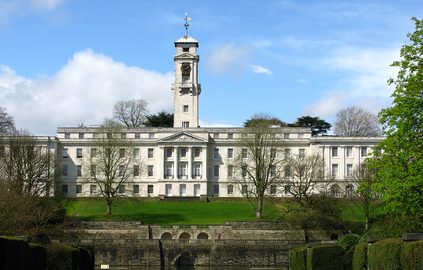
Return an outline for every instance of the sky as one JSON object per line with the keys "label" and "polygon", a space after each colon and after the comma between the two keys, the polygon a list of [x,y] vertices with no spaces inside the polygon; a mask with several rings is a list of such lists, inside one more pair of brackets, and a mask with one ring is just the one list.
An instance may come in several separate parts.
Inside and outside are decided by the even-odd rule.
{"label": "sky", "polygon": [[294,122],[298,117],[306,115],[317,116],[332,124],[339,109],[355,105],[376,113],[390,105],[393,87],[386,84],[388,77],[395,77],[397,70],[389,65],[398,58],[401,46],[408,42],[406,34],[415,31],[411,17],[423,14],[423,0],[346,1],[265,0],[220,0],[186,1],[164,0],[159,1],[111,0],[0,0],[0,104],[15,120],[17,128],[26,129],[36,135],[56,135],[56,127],[73,127],[82,123],[87,126],[100,124],[104,118],[112,116],[113,104],[120,100],[143,99],[148,102],[150,113],[173,112],[172,94],[174,42],[184,35],[184,17],[186,12],[191,19],[189,34],[199,41],[199,78],[202,88],[199,113],[200,126],[242,126],[244,121],[257,113],[273,115],[286,122]]}

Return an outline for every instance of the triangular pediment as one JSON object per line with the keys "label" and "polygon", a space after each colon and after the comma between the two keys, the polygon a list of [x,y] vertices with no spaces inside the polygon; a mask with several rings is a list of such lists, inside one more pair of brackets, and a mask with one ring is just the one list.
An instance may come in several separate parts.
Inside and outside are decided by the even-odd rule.
{"label": "triangular pediment", "polygon": [[188,53],[182,53],[182,54],[175,56],[174,55],[174,59],[188,59],[186,58],[190,59],[195,58],[195,55]]}
{"label": "triangular pediment", "polygon": [[207,140],[203,138],[197,136],[186,132],[179,132],[177,133],[161,139],[159,142],[196,142],[203,143],[207,142]]}

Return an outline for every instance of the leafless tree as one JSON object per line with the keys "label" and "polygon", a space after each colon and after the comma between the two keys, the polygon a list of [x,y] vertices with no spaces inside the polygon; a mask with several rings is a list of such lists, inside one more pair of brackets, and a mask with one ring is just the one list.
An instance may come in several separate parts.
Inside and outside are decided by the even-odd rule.
{"label": "leafless tree", "polygon": [[262,216],[263,206],[266,194],[271,194],[270,190],[272,185],[276,185],[279,174],[283,166],[283,160],[282,156],[283,150],[283,143],[277,131],[279,129],[268,127],[267,124],[258,124],[258,125],[246,128],[238,141],[238,146],[239,150],[232,164],[237,172],[236,178],[242,190],[241,191],[255,210],[256,214],[256,218],[260,219]]}
{"label": "leafless tree", "polygon": [[9,115],[3,107],[0,107],[0,135],[9,135],[13,134],[16,130],[15,127],[15,123],[13,117]]}
{"label": "leafless tree", "polygon": [[148,107],[147,101],[140,99],[136,100],[120,101],[115,104],[113,110],[113,119],[119,122],[124,124],[127,128],[141,127],[146,120],[146,117],[148,113],[147,105]]}
{"label": "leafless tree", "polygon": [[96,139],[94,147],[96,147],[91,149],[88,159],[83,161],[83,165],[90,174],[83,176],[86,182],[94,183],[99,189],[99,194],[106,200],[107,206],[107,215],[112,216],[112,207],[115,199],[119,196],[123,196],[127,191],[123,190],[125,184],[132,183],[133,169],[132,167],[134,158],[134,147],[128,140],[121,138],[122,131],[120,126],[111,125],[103,127],[98,138]]}
{"label": "leafless tree", "polygon": [[361,108],[354,106],[340,110],[336,115],[336,118],[334,131],[336,135],[341,136],[359,136],[364,137],[377,136],[381,136],[381,129],[378,122],[377,116]]}

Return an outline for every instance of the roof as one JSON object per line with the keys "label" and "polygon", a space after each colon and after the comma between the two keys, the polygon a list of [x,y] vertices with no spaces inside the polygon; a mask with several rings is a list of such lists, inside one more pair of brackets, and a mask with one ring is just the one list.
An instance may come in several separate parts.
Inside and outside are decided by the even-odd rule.
{"label": "roof", "polygon": [[174,42],[177,43],[198,43],[198,41],[192,37],[188,35],[185,35],[176,41]]}

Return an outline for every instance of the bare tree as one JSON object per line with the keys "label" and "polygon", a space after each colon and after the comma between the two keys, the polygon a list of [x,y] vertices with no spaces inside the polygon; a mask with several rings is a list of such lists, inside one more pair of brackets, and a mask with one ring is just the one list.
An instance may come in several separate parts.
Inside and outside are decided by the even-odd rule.
{"label": "bare tree", "polygon": [[266,123],[253,126],[245,129],[238,141],[238,147],[241,151],[236,156],[232,165],[240,174],[236,178],[241,188],[242,194],[246,197],[248,201],[255,210],[256,214],[256,218],[260,219],[262,215],[264,201],[266,194],[270,194],[271,186],[277,183],[279,174],[283,166],[283,161],[282,157],[283,149],[283,143],[277,132],[279,129],[268,127]]}
{"label": "bare tree", "polygon": [[127,128],[141,127],[146,120],[146,117],[148,113],[148,109],[147,108],[148,104],[145,100],[139,99],[138,100],[120,101],[115,104],[113,110],[113,119],[124,124]]}
{"label": "bare tree", "polygon": [[340,110],[336,115],[336,118],[334,131],[336,135],[341,136],[353,136],[360,137],[381,136],[381,129],[378,122],[377,116],[361,108],[354,106]]}
{"label": "bare tree", "polygon": [[112,207],[115,199],[119,196],[123,196],[126,191],[124,190],[125,184],[132,183],[132,179],[134,168],[132,167],[134,158],[134,148],[132,144],[121,137],[122,132],[119,126],[112,125],[103,127],[98,138],[95,141],[94,148],[91,149],[88,159],[83,161],[83,165],[89,173],[89,175],[84,175],[85,181],[93,183],[99,188],[99,192],[102,197],[105,198],[107,205],[107,215],[112,216]]}
{"label": "bare tree", "polygon": [[302,156],[298,155],[290,157],[286,157],[284,168],[281,178],[280,184],[282,184],[285,193],[292,195],[293,199],[299,203],[304,208],[312,206],[313,200],[312,201],[313,196],[322,186],[326,186],[330,180],[324,178],[324,165],[322,157],[314,154],[312,155]]}
{"label": "bare tree", "polygon": [[8,114],[4,108],[0,107],[0,135],[10,135],[14,133],[16,131],[15,124],[13,117]]}

